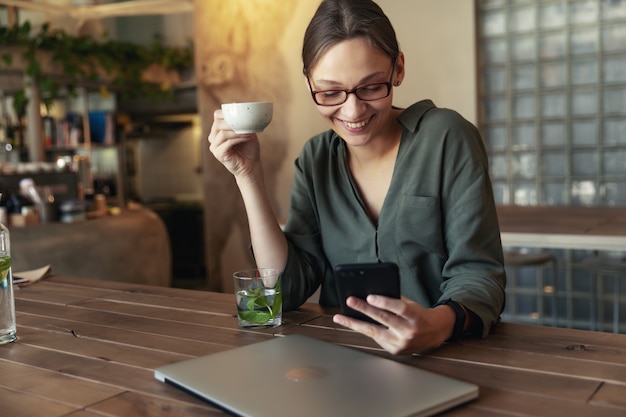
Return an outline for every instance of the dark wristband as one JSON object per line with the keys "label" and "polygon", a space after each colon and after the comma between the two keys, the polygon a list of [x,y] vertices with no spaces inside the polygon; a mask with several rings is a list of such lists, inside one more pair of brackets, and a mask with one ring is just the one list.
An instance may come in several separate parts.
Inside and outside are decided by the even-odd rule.
{"label": "dark wristband", "polygon": [[464,332],[463,332],[466,319],[466,315],[465,311],[461,305],[455,301],[451,299],[448,299],[437,302],[432,308],[442,305],[447,305],[451,307],[454,311],[456,316],[452,335],[445,342],[458,342],[462,337]]}

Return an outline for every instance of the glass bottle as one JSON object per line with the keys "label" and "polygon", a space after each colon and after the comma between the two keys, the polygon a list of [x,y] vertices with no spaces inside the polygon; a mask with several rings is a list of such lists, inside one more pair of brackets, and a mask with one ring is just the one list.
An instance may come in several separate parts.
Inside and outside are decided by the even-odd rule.
{"label": "glass bottle", "polygon": [[5,225],[0,223],[0,345],[14,341],[16,338],[16,327],[15,310],[13,290],[13,283],[11,267],[10,242],[9,230]]}

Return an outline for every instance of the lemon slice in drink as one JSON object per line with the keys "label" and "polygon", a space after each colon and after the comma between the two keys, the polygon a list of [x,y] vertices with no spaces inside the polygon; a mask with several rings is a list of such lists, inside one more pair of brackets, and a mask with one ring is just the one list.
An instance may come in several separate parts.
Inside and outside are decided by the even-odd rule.
{"label": "lemon slice in drink", "polygon": [[8,274],[9,270],[11,266],[11,258],[8,256],[3,256],[1,257],[0,258],[0,284],[4,284],[4,280],[5,280]]}

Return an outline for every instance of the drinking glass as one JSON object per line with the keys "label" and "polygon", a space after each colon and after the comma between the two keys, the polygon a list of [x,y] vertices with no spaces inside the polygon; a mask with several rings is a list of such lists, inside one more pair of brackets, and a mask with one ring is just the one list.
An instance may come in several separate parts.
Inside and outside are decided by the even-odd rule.
{"label": "drinking glass", "polygon": [[233,274],[239,327],[244,328],[275,327],[282,323],[282,303],[281,280],[281,271],[277,269],[265,268],[257,268],[238,271]]}

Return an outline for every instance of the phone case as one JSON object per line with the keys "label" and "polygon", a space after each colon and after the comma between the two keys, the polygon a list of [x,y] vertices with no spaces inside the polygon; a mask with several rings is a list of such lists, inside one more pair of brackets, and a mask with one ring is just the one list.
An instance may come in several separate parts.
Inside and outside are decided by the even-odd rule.
{"label": "phone case", "polygon": [[395,298],[400,298],[400,282],[398,268],[396,264],[392,263],[357,263],[355,264],[343,264],[335,266],[335,278],[341,306],[342,314],[362,320],[379,324],[375,320],[351,308],[346,305],[346,299],[350,296],[355,296],[364,300],[370,294],[375,294]]}

